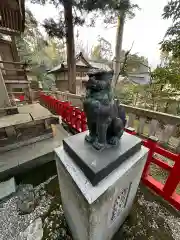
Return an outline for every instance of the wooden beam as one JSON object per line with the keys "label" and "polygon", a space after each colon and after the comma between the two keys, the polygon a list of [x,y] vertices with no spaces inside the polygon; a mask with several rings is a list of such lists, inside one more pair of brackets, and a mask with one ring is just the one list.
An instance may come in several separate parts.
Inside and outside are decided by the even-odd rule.
{"label": "wooden beam", "polygon": [[12,71],[25,72],[25,69],[18,69],[14,68],[14,69],[5,68],[1,68],[1,70],[8,71]]}
{"label": "wooden beam", "polygon": [[0,63],[12,64],[21,65],[25,65],[25,63],[21,62],[7,61],[0,60]]}
{"label": "wooden beam", "polygon": [[20,32],[19,32],[15,30],[8,29],[1,26],[0,27],[0,32],[3,34],[11,36],[16,36],[20,35]]}
{"label": "wooden beam", "polygon": [[24,23],[25,13],[24,4],[22,1],[21,6],[19,3],[16,10],[10,5],[4,5],[0,4],[0,8],[1,22],[0,32],[1,32],[8,35],[16,33],[20,34],[20,32],[23,32],[24,28]]}
{"label": "wooden beam", "polygon": [[5,83],[8,84],[14,84],[12,83],[17,84],[27,84],[30,82],[27,80],[5,80]]}
{"label": "wooden beam", "polygon": [[10,23],[10,27],[11,29],[15,29],[15,25],[14,16],[14,11],[8,11],[8,16]]}

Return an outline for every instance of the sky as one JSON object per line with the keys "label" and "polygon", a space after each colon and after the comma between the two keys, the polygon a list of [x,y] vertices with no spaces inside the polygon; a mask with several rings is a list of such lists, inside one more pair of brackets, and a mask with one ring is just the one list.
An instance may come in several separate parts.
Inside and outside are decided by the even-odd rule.
{"label": "sky", "polygon": [[[160,47],[159,43],[163,38],[167,29],[171,24],[171,20],[163,20],[162,17],[163,9],[166,4],[169,0],[132,0],[132,3],[138,4],[141,9],[139,12],[137,9],[135,18],[131,20],[127,20],[124,31],[123,44],[123,49],[128,50],[131,46],[134,41],[133,49],[131,53],[136,53],[140,55],[148,58],[149,64],[151,66],[154,68],[160,61],[160,53],[159,49]],[[93,45],[97,44],[98,35],[102,37],[109,41],[112,44],[113,52],[115,48],[116,31],[116,27],[110,28],[105,28],[101,21],[97,21],[96,27],[92,28],[83,27],[79,29],[79,39],[82,41],[83,45],[90,49]],[[58,13],[58,11],[51,5],[42,6],[28,3],[27,5],[33,13],[37,20],[42,23],[44,19],[49,17],[56,18]]]}

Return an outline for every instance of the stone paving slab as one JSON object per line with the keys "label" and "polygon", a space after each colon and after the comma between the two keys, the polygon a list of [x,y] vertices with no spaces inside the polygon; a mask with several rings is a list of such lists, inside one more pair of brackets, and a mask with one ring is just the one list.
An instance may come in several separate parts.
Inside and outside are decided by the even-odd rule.
{"label": "stone paving slab", "polygon": [[34,103],[36,104],[31,104],[18,107],[19,113],[27,113],[31,114],[31,115],[34,121],[35,120],[39,120],[49,118],[53,116],[53,114],[47,109],[42,106],[38,103]]}
{"label": "stone paving slab", "polygon": [[68,136],[68,134],[63,128],[61,125],[57,125],[56,130],[53,137],[25,146],[7,152],[1,153],[0,158],[0,176],[1,174],[3,177],[3,173],[9,173],[8,175],[12,173],[16,172],[16,169],[19,169],[23,171],[25,166],[26,166],[26,164],[29,169],[32,163],[33,166],[33,161],[37,161],[37,159],[50,153],[53,154],[54,149],[62,144],[62,140],[66,137]]}
{"label": "stone paving slab", "polygon": [[19,114],[17,114],[5,116],[0,117],[0,128],[4,128],[9,126],[13,126],[19,124],[24,124],[29,122],[33,120],[41,120],[53,117],[53,114],[47,109],[42,106],[38,103],[34,104],[31,104],[18,107]]}
{"label": "stone paving slab", "polygon": [[2,182],[0,182],[0,200],[8,196],[16,191],[16,188],[15,181],[14,177],[6,181]]}
{"label": "stone paving slab", "polygon": [[4,128],[10,126],[12,126],[20,124],[24,124],[29,122],[33,120],[32,119],[30,115],[31,114],[25,113],[27,114],[17,114],[11,115],[0,117],[0,128]]}
{"label": "stone paving slab", "polygon": [[13,169],[17,166],[18,166],[18,157],[17,157],[13,159],[10,157],[6,157],[6,154],[0,154],[0,175],[3,171],[4,172],[8,170],[11,171]]}

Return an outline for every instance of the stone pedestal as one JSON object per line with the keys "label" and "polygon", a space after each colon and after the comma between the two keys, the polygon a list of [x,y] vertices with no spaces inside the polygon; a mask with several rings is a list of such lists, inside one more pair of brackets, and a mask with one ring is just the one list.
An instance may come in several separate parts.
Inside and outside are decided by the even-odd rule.
{"label": "stone pedestal", "polygon": [[[97,152],[85,143],[81,141],[81,136],[84,140],[84,133],[78,135],[72,136],[66,139],[64,144],[65,148],[61,147],[55,149],[56,157],[56,161],[59,180],[62,201],[66,219],[72,233],[73,239],[82,240],[110,240],[117,231],[129,214],[135,197],[142,173],[147,157],[148,150],[144,147],[139,145],[140,141],[137,137],[124,133],[119,148],[114,150],[110,149],[111,153],[110,155],[104,152]],[[84,144],[79,151],[80,145],[76,148],[72,143],[77,144],[78,139],[78,144]],[[126,158],[118,158],[118,152],[119,150],[119,155],[126,156]],[[86,158],[83,164],[82,155]],[[70,154],[66,153],[71,149],[72,150]],[[125,148],[124,144],[126,141],[126,147],[125,151],[123,150]],[[124,155],[126,151],[130,153]],[[94,182],[95,178],[99,180]],[[129,150],[133,148],[133,152]],[[75,159],[71,159],[73,155]],[[105,155],[108,156],[105,160]],[[112,160],[108,161],[111,157]],[[75,156],[75,152],[78,152]],[[114,165],[111,161],[114,161]]]}

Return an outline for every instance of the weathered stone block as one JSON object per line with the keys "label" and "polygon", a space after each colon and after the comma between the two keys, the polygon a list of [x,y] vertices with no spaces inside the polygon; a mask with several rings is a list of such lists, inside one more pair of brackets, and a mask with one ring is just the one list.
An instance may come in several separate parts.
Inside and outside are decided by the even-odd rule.
{"label": "weathered stone block", "polygon": [[135,197],[142,173],[147,156],[148,150],[142,146],[141,149],[131,156],[105,178],[99,182],[96,186],[93,186],[80,168],[76,164],[74,161],[66,152],[62,147],[56,149],[56,161],[60,187],[62,201],[66,219],[72,233],[73,239],[80,240],[110,240],[128,216]]}

